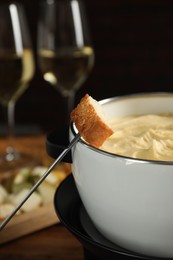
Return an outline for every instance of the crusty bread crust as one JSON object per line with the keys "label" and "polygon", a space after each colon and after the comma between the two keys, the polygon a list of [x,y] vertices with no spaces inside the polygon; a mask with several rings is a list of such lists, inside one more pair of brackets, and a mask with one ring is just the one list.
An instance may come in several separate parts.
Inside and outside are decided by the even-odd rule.
{"label": "crusty bread crust", "polygon": [[80,134],[85,140],[86,141],[93,146],[99,148],[108,137],[113,134],[113,130],[109,127],[105,121],[96,110],[92,103],[88,94],[86,94],[81,100],[77,107],[73,109],[70,116],[72,121],[73,121]]}

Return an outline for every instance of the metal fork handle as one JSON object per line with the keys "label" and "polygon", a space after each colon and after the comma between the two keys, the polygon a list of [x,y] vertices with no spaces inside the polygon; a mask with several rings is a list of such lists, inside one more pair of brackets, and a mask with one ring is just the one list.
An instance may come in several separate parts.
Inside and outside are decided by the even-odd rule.
{"label": "metal fork handle", "polygon": [[79,132],[72,140],[69,144],[57,158],[54,162],[49,168],[35,184],[28,193],[15,208],[8,217],[4,219],[2,223],[0,225],[0,231],[2,230],[11,219],[17,212],[21,207],[28,199],[32,194],[38,187],[43,181],[50,173],[55,167],[63,158],[71,149],[78,141],[80,137],[80,136]]}

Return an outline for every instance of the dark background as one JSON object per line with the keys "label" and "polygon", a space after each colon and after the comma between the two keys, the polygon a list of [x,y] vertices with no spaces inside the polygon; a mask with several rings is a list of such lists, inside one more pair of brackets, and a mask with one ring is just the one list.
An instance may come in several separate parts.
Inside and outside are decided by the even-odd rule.
{"label": "dark background", "polygon": [[[76,104],[86,92],[98,100],[110,97],[139,92],[160,91],[173,91],[173,1],[133,0],[85,0],[85,4],[87,12],[95,53],[95,66],[89,78],[76,95]],[[62,97],[55,89],[43,80],[38,66],[34,77],[30,84],[30,86],[17,102],[16,109],[16,124],[37,124],[45,131],[50,131],[55,128],[64,121],[64,109]],[[21,0],[25,9],[32,37],[36,61],[37,62],[36,50],[37,40],[37,26],[39,7],[39,1],[27,0]]]}

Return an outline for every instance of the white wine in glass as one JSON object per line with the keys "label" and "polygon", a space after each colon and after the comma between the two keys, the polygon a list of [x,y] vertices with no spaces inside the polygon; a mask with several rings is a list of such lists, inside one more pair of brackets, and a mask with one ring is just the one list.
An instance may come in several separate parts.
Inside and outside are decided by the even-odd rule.
{"label": "white wine in glass", "polygon": [[8,127],[7,131],[8,143],[6,150],[3,154],[0,155],[0,169],[7,170],[13,169],[15,167],[20,167],[26,165],[29,159],[27,155],[21,153],[15,149],[14,142],[14,135],[15,121],[14,116],[15,106],[16,102],[26,89],[28,85],[34,74],[35,68],[34,60],[30,37],[24,9],[22,5],[18,3],[12,3],[8,4],[4,3],[0,5],[0,103],[3,107],[6,113],[8,122]]}
{"label": "white wine in glass", "polygon": [[69,115],[74,106],[76,92],[87,79],[94,65],[94,50],[92,46],[88,25],[84,3],[80,0],[48,0],[41,3],[38,30],[38,53],[39,65],[44,79],[47,81],[59,91],[64,98],[67,106],[67,124],[69,121]]}

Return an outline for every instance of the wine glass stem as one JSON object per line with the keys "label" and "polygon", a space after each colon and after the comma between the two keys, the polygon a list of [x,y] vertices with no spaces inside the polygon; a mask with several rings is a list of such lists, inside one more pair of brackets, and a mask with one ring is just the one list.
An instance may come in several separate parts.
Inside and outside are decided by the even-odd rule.
{"label": "wine glass stem", "polygon": [[8,129],[7,128],[8,133],[9,141],[12,141],[13,144],[14,134],[14,129],[15,131],[14,127],[15,123],[14,121],[14,117],[15,103],[12,101],[8,103],[7,108],[7,117],[8,127],[7,125]]}
{"label": "wine glass stem", "polygon": [[10,101],[7,106],[5,106],[6,113],[7,117],[7,134],[8,144],[6,150],[6,159],[7,161],[11,161],[15,159],[17,159],[17,152],[15,151],[14,144],[14,136],[15,124],[14,115],[15,107],[15,103],[14,101]]}
{"label": "wine glass stem", "polygon": [[70,114],[73,108],[74,108],[75,98],[75,94],[73,91],[71,94],[66,97],[64,97],[66,108],[66,112],[65,123],[68,124],[70,123]]}

